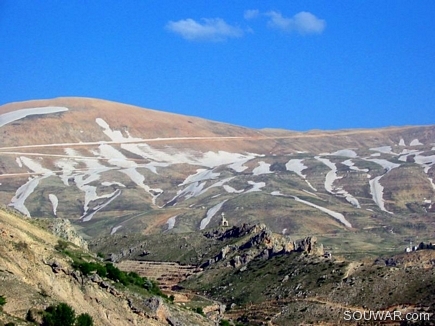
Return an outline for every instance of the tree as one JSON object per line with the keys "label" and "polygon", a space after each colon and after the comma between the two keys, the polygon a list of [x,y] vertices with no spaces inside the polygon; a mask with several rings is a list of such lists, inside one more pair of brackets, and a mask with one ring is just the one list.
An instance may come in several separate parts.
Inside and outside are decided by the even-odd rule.
{"label": "tree", "polygon": [[46,310],[43,317],[43,321],[42,326],[73,326],[76,320],[75,313],[74,309],[66,303],[61,303],[56,306],[49,306]]}
{"label": "tree", "polygon": [[76,320],[75,326],[93,326],[93,321],[92,317],[88,314],[87,313],[83,313],[78,316]]}

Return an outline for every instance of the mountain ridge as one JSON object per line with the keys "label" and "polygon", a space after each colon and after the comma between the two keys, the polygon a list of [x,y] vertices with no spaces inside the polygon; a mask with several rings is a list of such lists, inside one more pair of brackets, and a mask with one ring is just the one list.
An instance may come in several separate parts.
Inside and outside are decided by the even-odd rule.
{"label": "mountain ridge", "polygon": [[19,102],[0,107],[0,117],[5,123],[0,129],[0,202],[13,207],[28,216],[68,218],[86,238],[136,230],[144,233],[187,232],[219,225],[219,215],[225,214],[232,224],[265,222],[276,233],[292,233],[300,236],[312,234],[326,235],[336,232],[346,237],[349,232],[372,230],[382,239],[383,246],[391,247],[391,235],[382,233],[383,228],[389,228],[398,234],[393,246],[399,246],[405,235],[417,236],[415,230],[433,224],[434,200],[435,126],[413,126],[376,129],[301,132],[265,129],[257,130],[195,118],[101,100],[84,98],[59,98],[50,100]]}

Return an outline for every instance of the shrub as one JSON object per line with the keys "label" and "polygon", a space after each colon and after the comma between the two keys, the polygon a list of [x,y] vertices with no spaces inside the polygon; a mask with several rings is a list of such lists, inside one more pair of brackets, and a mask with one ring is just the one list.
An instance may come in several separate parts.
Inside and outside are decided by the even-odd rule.
{"label": "shrub", "polygon": [[194,310],[195,312],[204,316],[205,316],[204,312],[202,307],[196,307],[198,308],[193,308],[193,312]]}
{"label": "shrub", "polygon": [[60,303],[56,306],[49,306],[43,314],[42,325],[45,326],[93,326],[93,319],[89,314],[85,313],[81,314],[76,318],[75,312],[72,307],[65,303]]}
{"label": "shrub", "polygon": [[228,320],[222,319],[219,324],[221,326],[231,326],[230,322]]}
{"label": "shrub", "polygon": [[88,314],[87,313],[83,313],[78,316],[76,320],[75,326],[93,326],[93,321],[92,317]]}
{"label": "shrub", "polygon": [[43,321],[42,326],[74,326],[75,320],[76,320],[75,313],[74,309],[66,303],[61,303],[56,306],[49,306],[45,311],[43,317]]}
{"label": "shrub", "polygon": [[6,304],[6,298],[4,296],[0,296],[0,307]]}
{"label": "shrub", "polygon": [[59,239],[57,244],[54,248],[58,251],[64,251],[68,246],[68,242],[63,240]]}
{"label": "shrub", "polygon": [[75,268],[79,270],[85,275],[89,275],[91,272],[96,271],[98,275],[102,277],[106,277],[107,273],[106,267],[100,264],[91,262],[92,263],[84,262],[74,262],[73,264],[73,268]]}

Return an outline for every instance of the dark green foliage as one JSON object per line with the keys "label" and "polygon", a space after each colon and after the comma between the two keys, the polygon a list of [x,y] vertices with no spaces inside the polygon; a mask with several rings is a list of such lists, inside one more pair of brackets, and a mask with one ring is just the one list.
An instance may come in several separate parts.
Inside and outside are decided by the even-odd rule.
{"label": "dark green foliage", "polygon": [[164,297],[168,297],[167,296],[163,294],[161,290],[158,286],[158,285],[155,281],[144,278],[144,282],[143,285],[146,290],[152,294]]}
{"label": "dark green foliage", "polygon": [[87,313],[83,313],[78,316],[76,320],[75,326],[91,326],[93,325],[93,321],[92,317],[88,314]]}
{"label": "dark green foliage", "polygon": [[81,271],[84,275],[88,275],[92,272],[96,271],[98,275],[102,277],[106,277],[107,275],[107,271],[105,266],[98,263],[88,262],[74,262],[73,264],[73,268],[75,268]]}
{"label": "dark green foliage", "polygon": [[204,316],[205,316],[204,312],[202,307],[197,307],[192,309],[194,310],[192,311],[196,311],[195,312]]}
{"label": "dark green foliage", "polygon": [[117,282],[119,282],[123,284],[124,285],[128,285],[128,282],[127,277],[125,272],[123,272],[116,267],[112,264],[111,263],[107,263],[106,265],[107,275],[108,278]]}
{"label": "dark green foliage", "polygon": [[73,308],[65,303],[60,303],[56,306],[49,306],[44,312],[42,325],[45,326],[93,326],[93,319],[89,314],[85,313],[81,314],[77,317]]}
{"label": "dark green foliage", "polygon": [[0,307],[1,307],[6,304],[6,298],[4,296],[0,296]]}
{"label": "dark green foliage", "polygon": [[115,266],[111,262],[104,265],[97,262],[88,262],[75,258],[72,267],[81,271],[84,275],[88,275],[95,272],[101,277],[110,279],[125,286],[136,286],[141,288],[145,288],[149,293],[167,298],[165,294],[164,295],[156,282],[148,279],[146,277],[142,277],[135,272],[126,272],[122,271]]}
{"label": "dark green foliage", "polygon": [[61,252],[68,248],[68,242],[63,240],[59,239],[57,245],[56,244],[55,249]]}
{"label": "dark green foliage", "polygon": [[32,322],[36,322],[36,319],[32,311],[32,310],[29,309],[26,314],[26,321]]}
{"label": "dark green foliage", "polygon": [[230,322],[228,320],[222,319],[219,324],[221,326],[231,326]]}
{"label": "dark green foliage", "polygon": [[61,303],[56,306],[50,306],[46,309],[43,317],[43,321],[42,326],[73,326],[76,320],[75,313],[74,309],[66,303]]}

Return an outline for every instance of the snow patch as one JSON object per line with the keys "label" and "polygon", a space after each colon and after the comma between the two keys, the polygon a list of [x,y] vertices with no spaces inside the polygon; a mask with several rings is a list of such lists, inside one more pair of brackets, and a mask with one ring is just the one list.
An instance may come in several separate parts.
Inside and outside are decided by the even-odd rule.
{"label": "snow patch", "polygon": [[127,187],[123,184],[119,182],[111,181],[113,182],[102,182],[101,185],[104,186],[109,187],[113,185],[117,185],[118,186],[126,188],[124,187]]}
{"label": "snow patch", "polygon": [[122,229],[122,225],[117,225],[119,226],[116,226],[111,229],[111,233],[109,234],[111,235],[115,234],[121,227]]}
{"label": "snow patch", "polygon": [[414,139],[410,142],[410,146],[414,146],[425,145],[423,144],[417,139]]}
{"label": "snow patch", "polygon": [[383,197],[383,193],[384,187],[380,184],[379,180],[380,180],[382,176],[379,176],[369,181],[370,187],[370,192],[374,201],[381,210],[388,213],[392,214],[393,213],[385,209],[385,206]]}
{"label": "snow patch", "polygon": [[12,122],[15,121],[19,120],[28,116],[35,115],[43,115],[47,114],[63,112],[68,111],[68,108],[64,107],[60,107],[48,106],[49,107],[45,107],[31,108],[23,109],[6,113],[0,115],[0,127]]}
{"label": "snow patch", "polygon": [[223,205],[227,200],[225,200],[223,201],[209,209],[205,218],[201,220],[200,226],[200,230],[206,229],[205,228],[210,222],[213,216],[221,209]]}
{"label": "snow patch", "polygon": [[270,169],[271,164],[269,164],[263,161],[260,161],[259,164],[259,166],[253,169],[253,175],[258,176],[256,175],[267,174],[273,173]]}
{"label": "snow patch", "polygon": [[296,196],[290,196],[292,197],[297,201],[309,206],[316,208],[325,213],[333,217],[338,220],[344,225],[349,228],[353,227],[351,225],[346,219],[343,214],[336,212],[318,205],[312,203],[301,199]]}
{"label": "snow patch", "polygon": [[248,184],[252,185],[253,187],[245,192],[245,193],[256,192],[261,191],[261,187],[262,188],[266,186],[265,182],[260,182],[248,181]]}
{"label": "snow patch", "polygon": [[357,199],[341,187],[339,188],[334,188],[333,185],[334,182],[342,178],[337,175],[337,169],[336,164],[327,159],[316,156],[315,158],[327,166],[331,169],[326,175],[325,180],[325,187],[326,191],[332,194],[346,199],[349,203],[358,208],[362,208],[361,207]]}
{"label": "snow patch", "polygon": [[21,168],[23,167],[22,161],[21,161],[19,157],[17,157],[16,160],[17,165]]}
{"label": "snow patch", "polygon": [[93,212],[85,216],[82,216],[81,219],[85,222],[90,221],[96,213],[108,205],[122,193],[119,189],[114,192],[114,193],[106,202],[93,208]]}
{"label": "snow patch", "polygon": [[174,228],[176,222],[177,214],[176,216],[170,217],[167,221],[166,223],[168,226],[167,230],[170,230]]}
{"label": "snow patch", "polygon": [[220,173],[215,173],[211,170],[203,169],[197,169],[197,173],[193,175],[188,176],[180,186],[195,182],[200,182],[202,181],[215,179],[220,176]]}
{"label": "snow patch", "polygon": [[329,215],[338,220],[344,225],[347,227],[351,228],[352,227],[350,223],[346,219],[343,214],[336,212],[321,206],[315,204],[305,200],[300,199],[299,197],[290,195],[290,196],[282,194],[280,191],[274,191],[270,194],[276,196],[290,197],[297,201],[301,203],[320,210],[321,211]]}
{"label": "snow patch", "polygon": [[330,154],[330,155],[341,156],[345,157],[354,158],[358,156],[356,152],[354,150],[350,149],[342,149],[344,150],[339,150],[335,152]]}
{"label": "snow patch", "polygon": [[353,161],[349,159],[350,160],[346,160],[340,163],[343,163],[341,164],[348,166],[350,169],[355,171],[368,173],[369,171],[369,169],[361,169],[355,166],[354,162]]}
{"label": "snow patch", "polygon": [[237,190],[234,188],[228,185],[223,185],[224,190],[228,192],[229,193],[242,193],[244,190],[245,189]]}
{"label": "snow patch", "polygon": [[49,194],[49,199],[52,204],[53,209],[53,213],[56,217],[57,215],[58,199],[56,195],[52,194]]}
{"label": "snow patch", "polygon": [[306,178],[306,175],[302,174],[302,171],[308,168],[302,163],[303,161],[303,159],[292,159],[288,161],[285,166],[286,166],[287,171],[293,172],[295,173],[306,181],[310,188],[314,190],[315,191],[317,191],[317,189],[312,186]]}
{"label": "snow patch", "polygon": [[377,165],[381,165],[386,171],[386,173],[390,171],[395,168],[399,167],[400,165],[401,164],[397,164],[384,159],[367,159],[367,161],[373,162],[379,164]]}
{"label": "snow patch", "polygon": [[394,155],[396,154],[392,152],[392,147],[390,146],[380,146],[382,147],[371,148],[368,150],[375,151],[376,151],[380,153],[389,154],[394,154]]}

